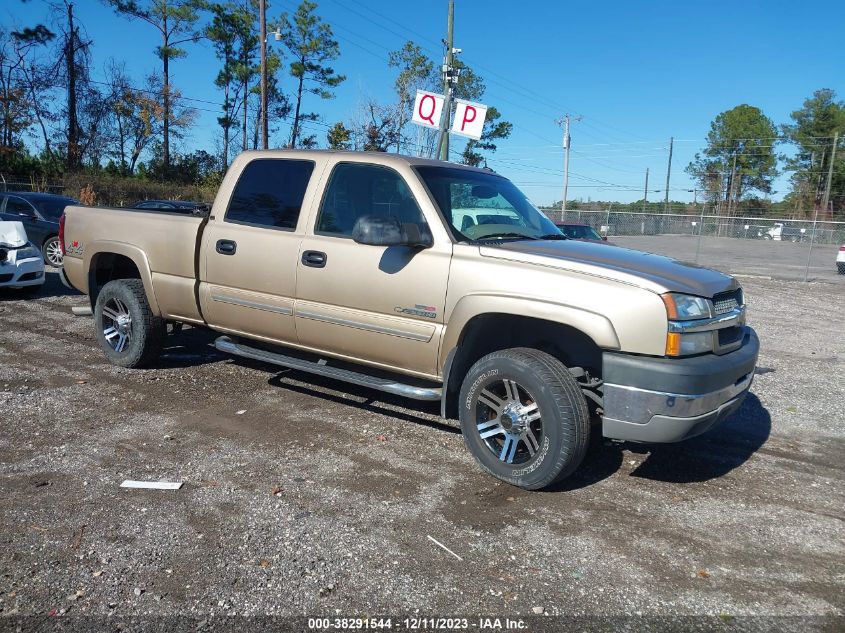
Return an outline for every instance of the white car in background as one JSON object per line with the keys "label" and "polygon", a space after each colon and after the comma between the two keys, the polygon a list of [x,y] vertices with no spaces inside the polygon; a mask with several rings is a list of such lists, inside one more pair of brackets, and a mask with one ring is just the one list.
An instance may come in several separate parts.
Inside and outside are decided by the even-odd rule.
{"label": "white car in background", "polygon": [[0,225],[0,288],[22,288],[42,285],[45,281],[44,262],[40,249],[29,242],[22,222],[2,221]]}
{"label": "white car in background", "polygon": [[845,274],[845,245],[841,245],[839,249],[836,260],[837,269],[839,274]]}

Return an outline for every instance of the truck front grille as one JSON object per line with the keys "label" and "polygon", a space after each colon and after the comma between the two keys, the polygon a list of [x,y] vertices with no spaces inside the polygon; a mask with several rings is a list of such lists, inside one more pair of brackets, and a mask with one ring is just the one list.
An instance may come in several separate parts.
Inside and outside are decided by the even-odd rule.
{"label": "truck front grille", "polygon": [[724,314],[734,309],[743,305],[743,298],[741,288],[736,290],[717,294],[713,298],[713,302],[716,315]]}

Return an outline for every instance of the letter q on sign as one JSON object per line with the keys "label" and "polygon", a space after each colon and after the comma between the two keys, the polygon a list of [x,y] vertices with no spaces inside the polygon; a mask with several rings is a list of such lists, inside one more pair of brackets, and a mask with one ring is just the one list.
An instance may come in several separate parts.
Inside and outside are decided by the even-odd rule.
{"label": "letter q on sign", "polygon": [[439,128],[445,99],[444,95],[418,90],[416,96],[412,121],[416,124],[426,127],[433,128]]}
{"label": "letter q on sign", "polygon": [[487,106],[458,99],[456,102],[456,107],[451,129],[451,133],[478,140],[481,136],[486,116]]}

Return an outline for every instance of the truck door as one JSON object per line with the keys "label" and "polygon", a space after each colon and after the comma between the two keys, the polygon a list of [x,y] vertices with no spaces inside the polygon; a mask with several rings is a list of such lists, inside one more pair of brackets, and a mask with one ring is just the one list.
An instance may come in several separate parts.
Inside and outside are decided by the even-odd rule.
{"label": "truck door", "polygon": [[313,195],[313,186],[309,185],[315,165],[314,161],[279,158],[257,158],[248,162],[241,171],[225,210],[214,209],[216,216],[210,220],[204,232],[200,256],[205,258],[205,265],[200,267],[200,302],[205,320],[215,329],[288,343],[297,343],[293,314],[297,264],[303,228],[298,230],[301,209]]}
{"label": "truck door", "polygon": [[297,283],[296,322],[300,345],[427,376],[437,375],[437,357],[443,325],[443,315],[453,243],[437,231],[432,248],[398,246],[386,247],[358,244],[351,237],[356,220],[363,215],[391,216],[421,232],[430,232],[430,228],[406,180],[395,169],[359,162],[341,162],[333,167],[313,227],[303,238]]}

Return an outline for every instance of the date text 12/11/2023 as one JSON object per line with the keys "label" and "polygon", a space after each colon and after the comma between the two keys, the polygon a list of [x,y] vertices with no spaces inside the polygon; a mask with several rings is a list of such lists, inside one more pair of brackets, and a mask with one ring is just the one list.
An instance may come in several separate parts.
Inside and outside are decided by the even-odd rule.
{"label": "date text 12/11/2023", "polygon": [[492,617],[477,617],[473,619],[461,617],[416,617],[394,618],[351,618],[335,617],[333,618],[308,618],[308,629],[313,630],[407,630],[415,631],[436,630],[446,631],[453,630],[527,630],[527,623],[522,619],[516,619]]}

